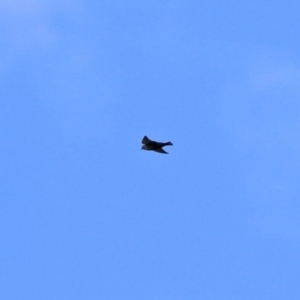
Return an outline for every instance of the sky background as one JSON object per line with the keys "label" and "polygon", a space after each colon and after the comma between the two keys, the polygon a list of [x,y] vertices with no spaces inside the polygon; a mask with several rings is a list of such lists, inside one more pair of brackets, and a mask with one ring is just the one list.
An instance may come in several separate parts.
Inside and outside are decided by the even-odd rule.
{"label": "sky background", "polygon": [[[0,0],[0,156],[0,298],[7,300],[95,300],[265,300],[300,299],[300,58],[300,1],[235,0],[205,1],[187,0],[120,1],[46,0]],[[141,150],[143,135],[158,141],[172,141],[175,146],[165,148],[171,154],[165,155]]]}

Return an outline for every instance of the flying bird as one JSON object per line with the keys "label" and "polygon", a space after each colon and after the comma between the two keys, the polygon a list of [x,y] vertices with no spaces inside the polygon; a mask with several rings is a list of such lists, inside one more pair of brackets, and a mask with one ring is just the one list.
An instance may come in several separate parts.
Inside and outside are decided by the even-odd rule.
{"label": "flying bird", "polygon": [[147,150],[152,150],[160,153],[167,154],[168,154],[162,147],[169,145],[173,146],[174,145],[170,142],[162,143],[164,142],[158,142],[150,140],[147,136],[144,136],[143,140],[142,141],[143,144],[142,149]]}

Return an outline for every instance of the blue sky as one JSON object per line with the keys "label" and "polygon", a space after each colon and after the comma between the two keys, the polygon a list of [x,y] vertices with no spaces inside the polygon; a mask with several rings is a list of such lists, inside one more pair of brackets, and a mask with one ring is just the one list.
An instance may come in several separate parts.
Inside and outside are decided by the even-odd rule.
{"label": "blue sky", "polygon": [[[299,1],[81,1],[34,0],[22,1],[4,1],[0,2],[1,53],[0,64],[1,187],[0,234],[0,296],[5,300],[33,299],[174,300],[266,300],[299,299],[300,245],[300,155],[300,80]],[[174,147],[168,147],[169,156],[141,150],[141,140],[145,134],[159,141],[173,141]]]}

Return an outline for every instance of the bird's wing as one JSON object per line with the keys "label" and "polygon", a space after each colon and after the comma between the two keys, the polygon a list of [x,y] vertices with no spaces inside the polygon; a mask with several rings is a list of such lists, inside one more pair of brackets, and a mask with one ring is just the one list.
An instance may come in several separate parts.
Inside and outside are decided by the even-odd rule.
{"label": "bird's wing", "polygon": [[142,141],[143,144],[148,144],[152,142],[152,141],[146,136],[145,135]]}
{"label": "bird's wing", "polygon": [[154,149],[154,151],[165,154],[168,154],[168,152],[167,152],[162,148],[157,148],[159,149]]}

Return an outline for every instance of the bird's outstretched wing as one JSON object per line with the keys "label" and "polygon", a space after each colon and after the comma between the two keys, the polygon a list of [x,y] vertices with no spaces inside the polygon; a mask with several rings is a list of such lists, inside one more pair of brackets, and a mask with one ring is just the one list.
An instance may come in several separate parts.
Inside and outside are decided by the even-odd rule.
{"label": "bird's outstretched wing", "polygon": [[148,144],[152,142],[154,141],[152,141],[146,136],[145,135],[142,141],[143,144]]}
{"label": "bird's outstretched wing", "polygon": [[167,152],[162,148],[157,148],[159,149],[154,149],[154,151],[165,154],[168,154],[168,152]]}

